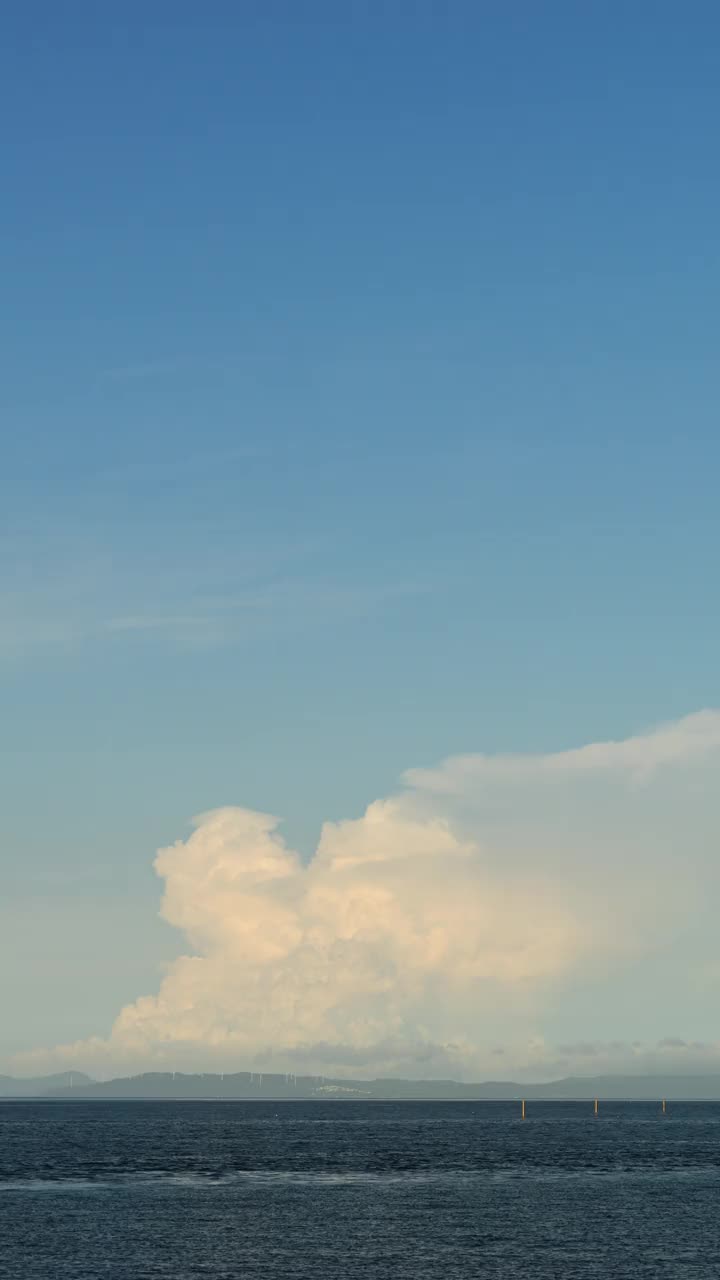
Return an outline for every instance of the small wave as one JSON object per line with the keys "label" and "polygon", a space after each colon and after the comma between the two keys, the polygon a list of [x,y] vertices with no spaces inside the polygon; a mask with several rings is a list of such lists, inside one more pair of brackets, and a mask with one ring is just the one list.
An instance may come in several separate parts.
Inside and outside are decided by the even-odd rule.
{"label": "small wave", "polygon": [[163,1170],[133,1171],[98,1177],[14,1178],[0,1180],[0,1192],[47,1194],[86,1194],[141,1189],[178,1189],[207,1190],[247,1185],[271,1187],[308,1187],[323,1188],[346,1187],[378,1187],[479,1182],[502,1183],[516,1182],[533,1183],[629,1180],[644,1181],[703,1179],[720,1180],[720,1168],[715,1165],[664,1168],[620,1165],[610,1168],[556,1169],[538,1166],[525,1168],[368,1171],[234,1170],[227,1171]]}
{"label": "small wave", "polygon": [[417,1183],[432,1182],[459,1176],[457,1171],[422,1172],[414,1171],[379,1172],[357,1171],[332,1172],[283,1170],[237,1170],[218,1173],[210,1171],[168,1171],[118,1173],[110,1177],[87,1178],[69,1177],[47,1178],[20,1178],[0,1180],[0,1192],[34,1192],[38,1193],[115,1191],[140,1187],[166,1187],[206,1189],[251,1183],[270,1186],[312,1185],[317,1186],[369,1185],[412,1182]]}

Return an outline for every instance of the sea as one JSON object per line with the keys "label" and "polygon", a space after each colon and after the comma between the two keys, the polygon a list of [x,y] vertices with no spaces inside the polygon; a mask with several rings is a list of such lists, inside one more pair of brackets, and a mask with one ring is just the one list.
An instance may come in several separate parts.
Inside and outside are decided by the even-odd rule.
{"label": "sea", "polygon": [[4,1280],[337,1280],[466,1280],[476,1276],[515,1280],[682,1278],[717,1280],[720,1275],[720,1103],[669,1104],[664,1116],[659,1103],[606,1103],[595,1116],[592,1103],[530,1103],[522,1121],[519,1103],[359,1102],[14,1101],[0,1104],[0,1277]]}

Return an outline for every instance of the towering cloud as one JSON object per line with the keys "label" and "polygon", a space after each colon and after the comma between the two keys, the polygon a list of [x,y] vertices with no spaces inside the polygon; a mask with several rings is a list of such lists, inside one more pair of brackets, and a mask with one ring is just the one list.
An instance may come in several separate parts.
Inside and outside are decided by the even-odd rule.
{"label": "towering cloud", "polygon": [[563,985],[606,972],[618,974],[636,957],[668,945],[708,892],[717,892],[716,854],[719,817],[720,713],[704,712],[633,739],[544,756],[465,757],[448,760],[437,769],[411,771],[400,794],[372,803],[361,818],[325,825],[315,856],[307,865],[284,844],[277,819],[242,808],[222,808],[197,818],[190,838],[160,851],[155,866],[165,885],[161,915],[187,937],[188,954],[172,963],[156,995],[143,996],[120,1012],[109,1038],[66,1048],[66,1056],[150,1065],[264,1062],[285,1069],[424,1072],[487,1070],[496,1044],[534,1044],[540,1061],[543,1008]]}

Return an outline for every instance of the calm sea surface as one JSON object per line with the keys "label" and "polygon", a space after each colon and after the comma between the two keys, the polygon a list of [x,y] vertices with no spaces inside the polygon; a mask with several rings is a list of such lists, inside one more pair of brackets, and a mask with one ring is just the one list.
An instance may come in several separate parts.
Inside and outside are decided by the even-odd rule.
{"label": "calm sea surface", "polygon": [[301,1280],[502,1277],[541,1280],[624,1277],[720,1278],[720,1104],[671,1104],[664,1118],[657,1104],[604,1104],[597,1120],[587,1104],[531,1104],[524,1124],[514,1104],[337,1103],[15,1102],[0,1104],[0,1277],[4,1280],[164,1280],[290,1278]]}

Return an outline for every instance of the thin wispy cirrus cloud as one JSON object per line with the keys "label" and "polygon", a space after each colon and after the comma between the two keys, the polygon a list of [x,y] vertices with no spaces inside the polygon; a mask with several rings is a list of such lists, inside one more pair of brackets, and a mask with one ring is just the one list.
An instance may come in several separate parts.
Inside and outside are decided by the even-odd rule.
{"label": "thin wispy cirrus cloud", "polygon": [[[361,817],[325,823],[315,854],[307,863],[285,843],[276,817],[231,805],[196,817],[189,837],[159,852],[154,866],[165,887],[160,915],[186,937],[186,953],[171,963],[156,992],[141,995],[119,1012],[108,1034],[30,1055],[24,1066],[74,1062],[100,1071],[155,1068],[271,1067],[341,1074],[478,1077],[496,1074],[543,1077],[570,1070],[696,1068],[720,1063],[720,1045],[675,1034],[676,1025],[650,1044],[615,1036],[607,1010],[592,1039],[553,1042],[544,1030],[548,1015],[569,988],[603,982],[620,994],[629,968],[666,950],[702,917],[701,907],[717,900],[720,811],[720,711],[707,710],[628,739],[548,755],[464,756],[406,774],[402,790],[372,803]],[[712,929],[705,940],[709,959],[718,949]]]}
{"label": "thin wispy cirrus cloud", "polygon": [[426,583],[400,579],[387,582],[338,580],[313,564],[313,548],[279,546],[262,551],[198,557],[189,552],[180,570],[173,556],[148,545],[144,557],[121,557],[99,543],[91,554],[83,553],[73,544],[33,557],[33,547],[9,538],[0,548],[0,659],[26,661],[45,654],[75,653],[88,646],[134,641],[179,648],[215,648],[236,644],[248,636],[271,627],[296,628],[371,615],[396,600],[428,591]]}

